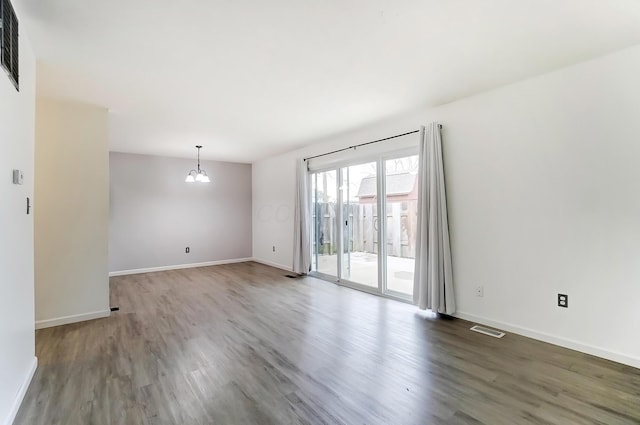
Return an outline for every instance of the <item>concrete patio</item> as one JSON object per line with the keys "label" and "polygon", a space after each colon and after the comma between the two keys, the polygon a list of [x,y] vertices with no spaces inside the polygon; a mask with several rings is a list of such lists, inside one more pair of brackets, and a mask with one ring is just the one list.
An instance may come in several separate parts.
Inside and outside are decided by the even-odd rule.
{"label": "concrete patio", "polygon": [[[341,276],[345,279],[371,287],[377,288],[378,284],[378,254],[359,252],[353,252],[348,255],[344,254],[344,259],[350,258],[350,274]],[[413,292],[413,281],[415,260],[412,258],[405,258],[388,256],[387,259],[387,288],[389,290],[412,296]],[[338,254],[324,255],[318,255],[318,264],[317,271],[328,275],[336,276],[337,270]]]}

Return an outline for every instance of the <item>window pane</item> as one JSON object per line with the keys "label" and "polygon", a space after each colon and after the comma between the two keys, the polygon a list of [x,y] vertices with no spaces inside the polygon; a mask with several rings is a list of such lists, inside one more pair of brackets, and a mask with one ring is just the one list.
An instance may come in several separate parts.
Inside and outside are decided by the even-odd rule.
{"label": "window pane", "polygon": [[313,208],[314,222],[313,237],[314,235],[314,270],[323,273],[333,276],[337,276],[337,224],[336,220],[337,196],[336,186],[337,172],[334,170],[325,172],[315,173],[312,180],[314,181],[314,204]]}
{"label": "window pane", "polygon": [[409,296],[413,295],[413,282],[415,259],[415,249],[417,214],[417,205],[418,183],[417,179],[418,165],[418,155],[414,155],[385,161],[386,195],[386,230],[387,290]]}
{"label": "window pane", "polygon": [[378,247],[377,234],[378,230],[377,203],[378,196],[377,187],[377,166],[375,162],[371,162],[343,168],[341,185],[343,204],[343,237],[342,278],[360,284],[376,288],[378,287]]}

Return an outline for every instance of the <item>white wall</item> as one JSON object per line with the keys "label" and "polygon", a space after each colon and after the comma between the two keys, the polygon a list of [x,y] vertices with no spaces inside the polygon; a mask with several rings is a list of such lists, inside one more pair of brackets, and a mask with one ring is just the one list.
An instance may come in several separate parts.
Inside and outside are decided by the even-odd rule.
{"label": "white wall", "polygon": [[[9,424],[13,419],[36,365],[34,341],[34,292],[33,259],[33,215],[26,215],[26,197],[33,199],[34,175],[33,169],[35,102],[35,59],[26,33],[20,28],[19,46],[20,60],[20,92],[17,92],[4,70],[0,70],[0,424]],[[12,185],[12,169],[21,169],[24,173],[24,185]],[[19,18],[20,10],[16,9]]]}
{"label": "white wall", "polygon": [[[433,109],[422,110],[318,143],[311,147],[254,163],[253,171],[254,197],[254,258],[289,267],[292,262],[294,178],[294,158],[412,130],[434,120],[442,123],[456,294],[460,316],[640,367],[640,339],[635,337],[640,326],[640,162],[640,46]],[[569,294],[569,309],[556,307],[556,293]],[[484,298],[476,298],[474,288],[483,284]],[[270,251],[273,244],[279,247],[275,254]]]}
{"label": "white wall", "polygon": [[[115,274],[125,274],[133,271],[162,269],[195,264],[244,260],[252,256],[251,217],[251,165],[216,161],[201,161],[201,167],[206,170],[211,179],[210,183],[184,183],[187,173],[196,166],[194,148],[194,159],[186,159],[119,153],[110,153],[110,221],[109,270]],[[190,247],[190,253],[185,252],[186,247]]]}
{"label": "white wall", "polygon": [[109,315],[108,248],[108,136],[107,132],[108,114],[107,109],[90,105],[43,98],[37,98],[35,166],[36,171],[35,242],[36,327],[47,327]]}

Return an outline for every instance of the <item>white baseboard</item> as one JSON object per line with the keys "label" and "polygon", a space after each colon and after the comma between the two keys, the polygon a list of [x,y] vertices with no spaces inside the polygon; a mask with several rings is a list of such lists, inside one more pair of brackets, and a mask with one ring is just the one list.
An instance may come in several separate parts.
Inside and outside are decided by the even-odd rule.
{"label": "white baseboard", "polygon": [[110,317],[110,310],[101,310],[103,311],[98,311],[54,318],[50,319],[40,320],[35,322],[35,328],[40,329],[63,325],[90,320],[101,318]]}
{"label": "white baseboard", "polygon": [[285,266],[281,264],[260,259],[254,257],[250,260],[264,265],[265,265],[281,269],[287,271],[292,272],[293,270],[292,266]]}
{"label": "white baseboard", "polygon": [[190,268],[194,268],[218,265],[247,262],[252,261],[252,258],[238,258],[236,259],[220,260],[197,263],[175,265],[136,269],[116,271],[109,272],[109,277],[137,274],[173,270]]}
{"label": "white baseboard", "polygon": [[495,328],[501,330],[506,331],[570,349],[631,366],[636,368],[640,368],[640,358],[630,356],[620,353],[582,343],[574,340],[568,339],[522,327],[515,325],[461,312],[457,312],[453,316],[466,320]]}
{"label": "white baseboard", "polygon": [[8,417],[3,421],[4,425],[12,425],[18,412],[33,377],[37,368],[37,357],[34,356],[31,365],[27,374],[17,393],[10,411]]}

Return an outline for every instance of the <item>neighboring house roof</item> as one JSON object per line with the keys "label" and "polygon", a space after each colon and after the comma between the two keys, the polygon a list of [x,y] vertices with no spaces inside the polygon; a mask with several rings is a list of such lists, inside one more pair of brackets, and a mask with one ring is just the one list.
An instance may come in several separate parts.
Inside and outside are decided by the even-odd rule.
{"label": "neighboring house roof", "polygon": [[[405,195],[412,192],[417,181],[417,175],[407,172],[387,175],[386,180],[386,190],[388,196],[397,195]],[[374,176],[362,178],[357,197],[361,198],[368,197],[374,197],[377,191],[376,186],[376,177]]]}

